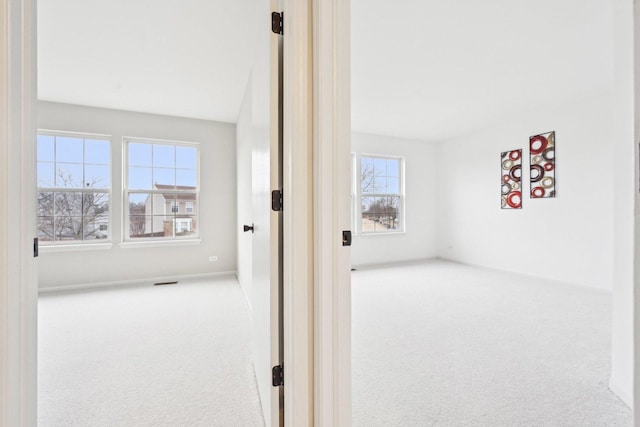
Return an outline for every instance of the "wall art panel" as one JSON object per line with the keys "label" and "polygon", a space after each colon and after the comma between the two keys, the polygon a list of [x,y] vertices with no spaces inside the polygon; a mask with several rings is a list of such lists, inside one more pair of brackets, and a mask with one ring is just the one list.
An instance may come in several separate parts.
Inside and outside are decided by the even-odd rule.
{"label": "wall art panel", "polygon": [[530,151],[530,198],[556,198],[556,175],[555,171],[556,163],[555,155],[556,143],[555,132],[549,132],[530,137],[529,143]]}
{"label": "wall art panel", "polygon": [[522,149],[501,152],[501,209],[522,209],[522,204],[521,181],[522,175]]}

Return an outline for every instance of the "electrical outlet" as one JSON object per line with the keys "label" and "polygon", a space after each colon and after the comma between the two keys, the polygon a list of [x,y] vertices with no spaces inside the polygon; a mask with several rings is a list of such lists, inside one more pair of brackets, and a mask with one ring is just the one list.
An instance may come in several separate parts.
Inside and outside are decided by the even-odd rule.
{"label": "electrical outlet", "polygon": [[216,256],[210,256],[209,258],[209,262],[216,262],[218,259],[218,257]]}

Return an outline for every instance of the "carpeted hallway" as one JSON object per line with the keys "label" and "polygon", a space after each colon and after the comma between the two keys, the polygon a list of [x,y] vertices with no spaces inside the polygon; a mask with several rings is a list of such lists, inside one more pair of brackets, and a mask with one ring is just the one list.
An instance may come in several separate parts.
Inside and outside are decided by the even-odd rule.
{"label": "carpeted hallway", "polygon": [[353,426],[380,426],[549,426],[632,426],[632,412],[608,389],[610,348],[611,308],[610,295],[604,292],[523,276],[440,261],[431,261],[384,268],[373,268],[356,271],[352,274],[353,324],[352,340],[353,392]]}

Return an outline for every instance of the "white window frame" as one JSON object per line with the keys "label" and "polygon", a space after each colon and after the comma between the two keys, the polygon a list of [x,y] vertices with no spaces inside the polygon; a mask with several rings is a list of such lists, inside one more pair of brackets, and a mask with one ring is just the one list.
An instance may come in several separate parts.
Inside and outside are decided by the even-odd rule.
{"label": "white window frame", "polygon": [[[357,218],[356,221],[361,236],[384,236],[401,234],[406,232],[405,207],[405,158],[402,156],[383,154],[362,153],[356,156],[356,175],[355,179],[357,196],[356,211]],[[367,193],[366,195],[362,193],[361,176],[362,158],[367,158],[391,160],[399,160],[399,193]],[[400,228],[396,230],[392,230],[369,232],[365,232],[363,228],[362,205],[362,201],[363,197],[399,197],[398,214],[398,218],[400,222]]]}
{"label": "white window frame", "polygon": [[[37,136],[42,135],[57,137],[64,137],[88,139],[104,140],[109,142],[109,179],[108,188],[93,188],[89,189],[83,188],[40,187],[36,181],[36,194],[43,192],[59,193],[63,192],[84,193],[103,193],[108,195],[109,201],[109,209],[107,225],[107,237],[103,239],[87,240],[83,240],[47,241],[43,240],[38,243],[46,253],[48,248],[59,248],[68,247],[69,249],[80,246],[85,247],[89,245],[102,248],[110,248],[113,241],[113,235],[112,231],[113,227],[113,172],[114,168],[113,161],[113,144],[112,135],[44,129],[37,129]],[[54,222],[55,224],[55,209],[53,213]],[[84,169],[85,163],[83,158],[83,167]]]}
{"label": "white window frame", "polygon": [[[173,236],[153,237],[139,237],[131,238],[129,234],[130,230],[129,199],[129,194],[195,194],[198,205],[200,207],[200,143],[196,142],[167,140],[153,139],[141,137],[131,137],[125,136],[123,139],[123,147],[122,151],[123,159],[122,167],[123,175],[123,197],[122,201],[123,205],[123,221],[122,240],[124,245],[146,243],[188,242],[200,242],[200,209],[196,209],[196,212],[191,214],[197,225],[197,229],[194,234],[187,236],[175,236],[175,231],[176,223],[174,219],[173,224]],[[180,190],[140,189],[129,189],[129,181],[128,177],[129,173],[129,152],[128,147],[130,143],[138,143],[162,145],[177,146],[183,146],[196,148],[196,188],[192,191]],[[178,207],[180,202],[176,200]]]}
{"label": "white window frame", "polygon": [[357,154],[353,151],[351,154],[351,223],[351,229],[354,236],[358,234],[361,225],[358,220],[359,203],[358,202],[360,199],[358,194],[360,183],[359,177],[360,177],[359,171],[358,158]]}

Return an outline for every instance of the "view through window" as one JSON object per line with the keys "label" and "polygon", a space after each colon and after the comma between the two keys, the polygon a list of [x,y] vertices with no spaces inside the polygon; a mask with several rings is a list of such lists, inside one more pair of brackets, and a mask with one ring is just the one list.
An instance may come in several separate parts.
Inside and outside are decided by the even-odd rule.
{"label": "view through window", "polygon": [[110,235],[111,149],[110,141],[106,137],[39,131],[37,138],[37,183],[38,187],[37,232],[39,240],[45,244],[51,244],[90,241],[94,242],[98,239],[108,239]]}
{"label": "view through window", "polygon": [[361,222],[361,230],[363,234],[372,233],[395,232],[402,231],[404,226],[401,221],[402,197],[401,167],[402,163],[400,158],[362,156],[360,164],[360,185],[362,213]]}
{"label": "view through window", "polygon": [[127,162],[127,186],[125,192],[125,216],[128,220],[128,239],[173,239],[198,237],[198,146],[195,144],[137,140],[126,140]]}

